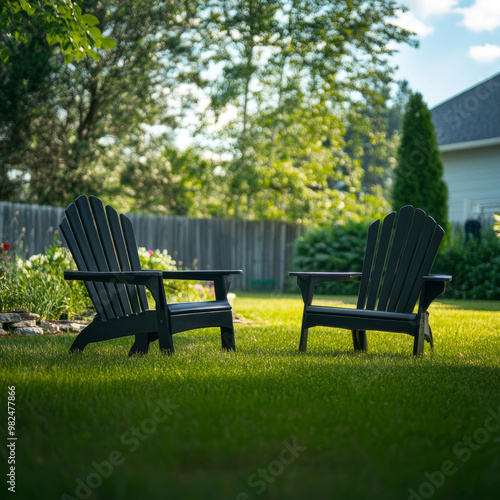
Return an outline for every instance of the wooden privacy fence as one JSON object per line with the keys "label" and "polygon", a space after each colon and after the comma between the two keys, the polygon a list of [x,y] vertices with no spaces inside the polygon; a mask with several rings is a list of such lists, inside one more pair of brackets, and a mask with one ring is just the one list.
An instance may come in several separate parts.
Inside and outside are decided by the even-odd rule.
{"label": "wooden privacy fence", "polygon": [[[304,231],[304,226],[272,221],[253,221],[226,219],[195,219],[177,216],[165,216],[161,217],[141,214],[129,214],[135,231],[138,245],[153,250],[167,250],[172,257],[185,268],[214,269],[242,269],[244,274],[232,278],[234,288],[242,290],[256,289],[284,291],[288,278],[288,273],[293,243]],[[26,257],[42,252],[54,242],[54,234],[58,229],[58,224],[64,214],[64,208],[0,202],[0,242],[6,242],[12,245]]]}

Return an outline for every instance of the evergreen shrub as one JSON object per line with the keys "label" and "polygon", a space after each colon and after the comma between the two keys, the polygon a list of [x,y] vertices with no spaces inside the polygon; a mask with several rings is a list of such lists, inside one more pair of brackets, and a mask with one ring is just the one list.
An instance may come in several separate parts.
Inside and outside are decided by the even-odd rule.
{"label": "evergreen shrub", "polygon": [[398,162],[394,172],[393,195],[393,209],[397,211],[404,205],[412,205],[416,208],[420,208],[430,215],[447,231],[449,227],[447,210],[448,196],[447,187],[443,177],[443,165],[431,113],[419,92],[409,98],[404,118],[402,135],[398,151]]}

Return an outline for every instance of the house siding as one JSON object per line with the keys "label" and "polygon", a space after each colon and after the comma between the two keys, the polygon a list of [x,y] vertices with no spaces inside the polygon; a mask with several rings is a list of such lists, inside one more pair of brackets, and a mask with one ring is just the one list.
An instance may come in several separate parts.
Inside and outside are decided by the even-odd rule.
{"label": "house siding", "polygon": [[463,226],[466,220],[472,218],[480,220],[483,227],[491,226],[494,220],[492,215],[500,210],[500,72],[456,96],[449,99],[431,110],[444,166],[444,179],[448,187],[448,204],[449,218],[455,229]]}
{"label": "house siding", "polygon": [[483,224],[491,225],[493,212],[500,210],[500,145],[488,147],[442,152],[444,171],[443,177],[448,187],[449,199],[448,198],[449,219],[455,225],[463,225],[468,218],[480,219]]}

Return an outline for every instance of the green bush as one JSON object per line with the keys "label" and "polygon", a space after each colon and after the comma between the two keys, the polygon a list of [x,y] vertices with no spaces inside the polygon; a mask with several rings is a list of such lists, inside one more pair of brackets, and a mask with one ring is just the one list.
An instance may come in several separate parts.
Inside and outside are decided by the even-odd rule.
{"label": "green bush", "polygon": [[[0,312],[27,311],[37,313],[45,320],[55,320],[88,314],[92,306],[83,282],[79,281],[64,281],[63,271],[77,268],[68,249],[59,246],[56,242],[43,254],[35,255],[26,260],[20,259],[8,245],[3,243],[0,250]],[[167,299],[173,302],[177,301],[206,299],[210,294],[203,286],[192,281],[181,281],[165,280],[165,288]],[[142,269],[177,270],[175,263],[166,251],[148,251],[143,248],[138,248]],[[150,296],[150,307],[155,303]]]}
{"label": "green bush", "polygon": [[467,242],[463,234],[453,236],[445,248],[439,252],[433,267],[433,272],[453,275],[453,281],[447,285],[447,290],[445,296],[451,298],[476,300],[477,299],[496,300],[500,299],[500,239],[491,231],[485,231],[480,241],[473,238]]}
{"label": "green bush", "polygon": [[[290,268],[295,271],[333,271],[340,272],[361,271],[364,257],[367,230],[369,225],[368,221],[359,223],[351,223],[345,226],[335,225],[330,228],[310,231],[299,238],[295,243]],[[318,293],[350,295],[357,294],[359,286],[358,282],[345,282],[343,283],[327,283],[319,285],[317,289]]]}
{"label": "green bush", "polygon": [[65,281],[63,277],[63,271],[76,268],[69,251],[54,244],[43,254],[35,255],[26,260],[19,259],[14,253],[4,252],[1,258],[0,273],[0,312],[23,311],[28,311],[36,313],[46,320],[56,320],[62,317],[71,318],[85,313],[91,305],[83,283]]}

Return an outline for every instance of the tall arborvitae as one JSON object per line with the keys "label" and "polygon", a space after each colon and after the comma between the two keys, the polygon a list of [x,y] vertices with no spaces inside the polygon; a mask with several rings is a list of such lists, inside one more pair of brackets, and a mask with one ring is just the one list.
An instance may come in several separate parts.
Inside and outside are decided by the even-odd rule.
{"label": "tall arborvitae", "polygon": [[396,211],[403,206],[409,204],[422,209],[435,218],[438,223],[446,229],[448,225],[447,192],[447,187],[443,179],[443,168],[431,114],[420,93],[414,93],[410,98],[407,105],[403,123],[402,137],[398,151],[398,163],[394,173],[393,196],[393,207]]}

